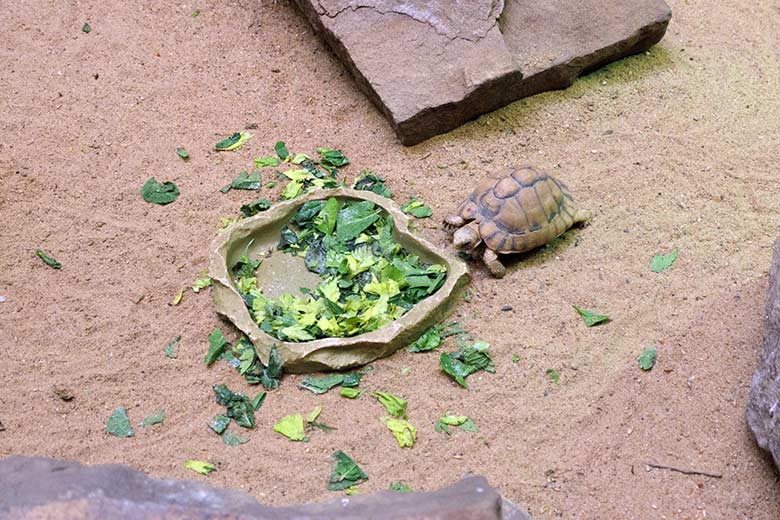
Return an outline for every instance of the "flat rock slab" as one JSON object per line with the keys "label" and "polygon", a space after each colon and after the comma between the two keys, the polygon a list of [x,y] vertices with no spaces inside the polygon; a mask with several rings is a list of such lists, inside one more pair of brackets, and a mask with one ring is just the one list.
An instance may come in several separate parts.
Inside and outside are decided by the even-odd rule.
{"label": "flat rock slab", "polygon": [[66,518],[70,520],[155,519],[184,519],[193,520],[216,519],[278,520],[294,518],[298,520],[355,520],[369,518],[381,520],[397,519],[418,520],[531,520],[528,515],[506,500],[480,476],[469,476],[453,485],[435,492],[415,493],[382,492],[372,496],[345,497],[329,503],[277,508],[261,505],[248,495],[237,491],[216,488],[195,482],[153,479],[136,470],[120,465],[84,466],[75,462],[36,457],[10,457],[0,461],[0,518],[18,520]]}
{"label": "flat rock slab", "polygon": [[402,142],[411,145],[453,129],[471,119],[521,98],[549,90],[565,88],[579,75],[611,61],[646,50],[663,37],[672,12],[663,0],[429,0],[295,0],[314,27],[351,71],[360,86],[390,121]]}
{"label": "flat rock slab", "polygon": [[770,452],[779,471],[780,469],[780,237],[774,244],[774,254],[770,274],[770,278],[766,308],[766,323],[763,356],[753,377],[747,405],[747,417],[749,425],[760,447]]}

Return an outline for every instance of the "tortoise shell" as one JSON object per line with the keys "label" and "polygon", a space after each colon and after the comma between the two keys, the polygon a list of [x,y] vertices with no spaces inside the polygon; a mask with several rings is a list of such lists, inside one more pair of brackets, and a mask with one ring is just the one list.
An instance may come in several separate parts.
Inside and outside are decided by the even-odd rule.
{"label": "tortoise shell", "polygon": [[499,253],[519,253],[531,250],[544,244],[564,233],[576,220],[577,208],[568,189],[564,184],[545,172],[528,165],[511,171],[499,177],[486,179],[480,183],[470,197],[466,199],[459,209],[460,216],[465,219],[477,221],[480,235],[487,247]]}

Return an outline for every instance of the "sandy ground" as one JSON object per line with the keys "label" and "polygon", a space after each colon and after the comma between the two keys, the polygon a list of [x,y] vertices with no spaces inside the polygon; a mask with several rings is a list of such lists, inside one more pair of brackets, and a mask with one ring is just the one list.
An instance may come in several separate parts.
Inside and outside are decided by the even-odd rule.
{"label": "sandy ground", "polygon": [[[401,479],[419,490],[432,490],[475,471],[539,518],[780,518],[780,482],[768,458],[756,448],[745,421],[744,406],[761,345],[765,289],[780,200],[776,182],[780,78],[780,11],[776,2],[671,1],[674,16],[664,41],[648,54],[624,60],[581,79],[570,89],[524,100],[413,148],[402,148],[383,119],[288,1],[147,2],[44,2],[31,0],[0,11],[0,217],[0,331],[0,423],[0,455],[36,454],[96,463],[123,462],[158,477],[187,478],[245,490],[270,505],[339,497],[325,488],[332,451],[340,448],[354,457],[371,478],[361,489],[371,493]],[[218,324],[234,339],[235,331],[216,317],[208,293],[187,293],[177,308],[167,303],[206,267],[206,252],[221,217],[234,214],[254,193],[217,191],[280,138],[295,151],[312,152],[316,146],[341,147],[351,159],[350,178],[364,167],[386,177],[400,201],[418,194],[434,208],[434,218],[420,226],[422,234],[443,245],[447,239],[436,225],[486,171],[527,158],[568,183],[581,205],[596,210],[592,224],[514,262],[505,280],[492,280],[475,263],[472,302],[460,304],[454,314],[474,335],[491,343],[498,373],[470,378],[471,390],[460,389],[438,371],[437,356],[400,353],[375,363],[363,386],[407,396],[411,421],[421,429],[416,447],[402,451],[379,420],[380,409],[373,399],[344,400],[334,392],[319,397],[296,388],[301,376],[288,377],[262,408],[248,445],[227,448],[204,424],[218,411],[210,386],[217,381],[254,394],[227,365],[203,366],[208,334]],[[335,432],[314,434],[310,443],[292,443],[270,430],[274,422],[287,413],[304,412],[319,404]],[[117,406],[126,406],[133,423],[163,407],[166,422],[125,440],[104,433],[106,419]],[[177,182],[183,195],[165,208],[144,203],[137,191],[149,176]],[[433,432],[433,421],[447,409],[471,416],[482,431],[445,436]],[[254,122],[254,138],[239,152],[218,155],[211,151],[215,141]],[[587,330],[570,304],[610,314],[612,323]],[[666,274],[649,272],[651,256],[679,247],[680,259]],[[658,364],[649,374],[639,371],[635,356],[649,345],[659,345]],[[189,457],[215,462],[220,470],[203,478],[182,467]],[[720,479],[646,468],[648,462],[723,474]],[[33,255],[40,246],[64,264],[61,272],[48,268]],[[163,346],[178,333],[184,336],[175,361],[164,356]],[[65,404],[51,392],[54,385],[71,389],[76,398]],[[184,163],[173,152],[184,146],[193,158]],[[544,375],[548,367],[561,373],[558,385]]]}

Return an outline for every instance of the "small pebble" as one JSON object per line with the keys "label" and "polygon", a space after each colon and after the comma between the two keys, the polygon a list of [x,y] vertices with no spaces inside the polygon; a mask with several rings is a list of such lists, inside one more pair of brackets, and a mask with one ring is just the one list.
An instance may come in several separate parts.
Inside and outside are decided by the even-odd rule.
{"label": "small pebble", "polygon": [[512,311],[513,309],[514,308],[510,305],[504,305],[499,309],[502,311]]}

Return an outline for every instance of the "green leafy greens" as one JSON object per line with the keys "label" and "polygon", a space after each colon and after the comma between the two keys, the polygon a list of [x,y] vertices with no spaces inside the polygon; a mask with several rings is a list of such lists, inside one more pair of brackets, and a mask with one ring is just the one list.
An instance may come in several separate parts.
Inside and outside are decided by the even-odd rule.
{"label": "green leafy greens", "polygon": [[141,188],[140,192],[145,202],[161,205],[165,205],[174,202],[178,197],[180,193],[178,187],[172,182],[159,183],[154,177],[150,177]]}
{"label": "green leafy greens", "polygon": [[462,415],[446,414],[437,420],[435,427],[435,431],[450,435],[451,433],[450,426],[454,426],[469,432],[477,432],[479,431],[477,427],[469,417]]}
{"label": "green leafy greens", "polygon": [[401,210],[405,213],[410,214],[417,218],[426,218],[432,216],[432,212],[431,208],[427,206],[422,202],[413,197],[409,202],[401,207]]}
{"label": "green leafy greens", "polygon": [[124,407],[118,407],[109,418],[107,422],[106,431],[110,434],[120,437],[130,437],[134,435],[129,419]]}
{"label": "green leafy greens", "polygon": [[245,142],[249,140],[253,135],[248,133],[234,132],[231,136],[224,139],[215,144],[215,149],[218,151],[232,151],[237,149],[243,146]]}
{"label": "green leafy greens", "polygon": [[164,417],[164,412],[162,409],[157,412],[144,418],[142,421],[141,426],[145,428],[154,425],[163,423]]}
{"label": "green leafy greens", "polygon": [[410,346],[409,351],[415,353],[430,351],[437,349],[442,343],[445,338],[455,335],[463,337],[467,336],[467,332],[461,328],[459,322],[449,322],[451,323],[437,325],[428,330],[421,336]]}
{"label": "green leafy greens", "polygon": [[358,373],[349,373],[347,374],[333,374],[319,378],[307,377],[299,384],[300,388],[309,390],[316,394],[322,394],[337,386],[341,385],[346,388],[358,387],[362,376]]}
{"label": "green leafy greens", "polygon": [[204,461],[192,460],[187,460],[185,463],[185,468],[190,469],[200,474],[207,475],[212,472],[216,470],[216,466],[210,463]]}
{"label": "green leafy greens", "polygon": [[575,305],[571,305],[575,310],[583,319],[587,327],[591,327],[602,323],[606,323],[610,321],[610,319],[608,316],[600,314],[587,310],[581,309]]}
{"label": "green leafy greens", "polygon": [[370,191],[386,198],[392,198],[393,194],[384,183],[384,179],[382,177],[374,175],[369,170],[363,170],[360,177],[356,179],[353,185],[353,188],[359,190]]}
{"label": "green leafy greens", "polygon": [[465,388],[469,388],[464,379],[476,371],[484,370],[490,373],[494,373],[495,369],[493,361],[488,352],[489,344],[483,341],[478,341],[471,345],[463,343],[457,352],[451,353],[442,353],[440,356],[440,368],[460,385]]}
{"label": "green leafy greens", "polygon": [[261,198],[241,206],[240,211],[244,217],[250,217],[259,213],[268,210],[271,206],[271,202],[265,198]]}
{"label": "green leafy greens", "polygon": [[407,401],[399,397],[392,394],[377,391],[372,393],[371,396],[377,399],[385,408],[390,415],[399,418],[406,418],[406,413]]}
{"label": "green leafy greens", "polygon": [[657,355],[657,350],[655,347],[651,347],[643,350],[643,351],[638,358],[637,357],[639,366],[642,370],[647,371],[651,370],[654,366],[656,361]]}
{"label": "green leafy greens", "polygon": [[672,252],[666,255],[654,255],[652,259],[650,267],[652,272],[658,273],[662,272],[669,268],[676,260],[678,256],[678,250],[676,247]]}
{"label": "green leafy greens", "polygon": [[333,457],[335,464],[328,483],[328,489],[332,491],[344,490],[351,487],[368,480],[368,477],[349,456],[339,450],[333,453]]}
{"label": "green leafy greens", "polygon": [[234,281],[253,317],[263,331],[283,341],[307,341],[327,337],[348,337],[378,329],[401,317],[417,303],[440,288],[446,277],[446,267],[423,263],[419,257],[408,252],[393,240],[393,220],[370,201],[340,201],[335,198],[305,202],[282,230],[278,249],[302,258],[308,270],[318,274],[324,279],[314,288],[308,288],[304,297],[285,294],[276,299],[267,298],[257,286],[257,280],[251,276],[240,276]]}
{"label": "green leafy greens", "polygon": [[261,186],[261,180],[260,173],[256,171],[250,174],[245,171],[241,171],[237,177],[232,180],[231,184],[225,186],[220,189],[221,193],[226,193],[232,189],[247,190],[259,190]]}
{"label": "green leafy greens", "polygon": [[46,254],[43,250],[37,249],[36,254],[45,264],[53,268],[58,270],[62,268],[62,264],[58,261],[51,257]]}
{"label": "green leafy greens", "polygon": [[227,411],[225,415],[233,419],[241,426],[247,428],[254,428],[255,424],[254,409],[252,402],[245,394],[231,392],[225,384],[212,386],[216,396],[217,403],[226,407]]}

